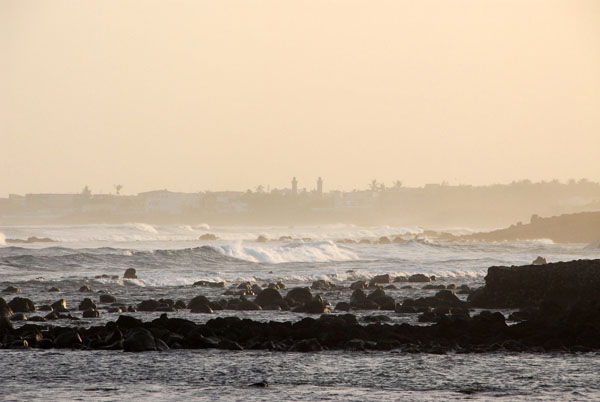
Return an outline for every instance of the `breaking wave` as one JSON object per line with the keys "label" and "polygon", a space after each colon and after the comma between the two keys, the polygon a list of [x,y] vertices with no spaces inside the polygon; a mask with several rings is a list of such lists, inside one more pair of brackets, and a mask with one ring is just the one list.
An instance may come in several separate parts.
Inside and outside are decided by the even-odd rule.
{"label": "breaking wave", "polygon": [[291,243],[273,247],[252,246],[244,245],[240,242],[228,245],[212,246],[211,247],[226,256],[247,261],[254,262],[276,264],[290,262],[320,262],[343,261],[360,260],[359,256],[353,251],[335,244],[331,241],[322,241],[318,242],[310,242],[306,243],[300,242]]}

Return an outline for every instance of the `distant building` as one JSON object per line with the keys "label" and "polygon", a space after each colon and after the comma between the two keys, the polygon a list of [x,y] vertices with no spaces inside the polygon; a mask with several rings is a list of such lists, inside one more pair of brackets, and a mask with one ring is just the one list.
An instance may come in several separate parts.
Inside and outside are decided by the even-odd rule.
{"label": "distant building", "polygon": [[199,208],[200,204],[200,194],[194,193],[186,193],[172,192],[165,190],[160,190],[141,193],[138,196],[144,199],[145,212],[150,213],[157,213],[178,214],[183,212],[187,209]]}
{"label": "distant building", "polygon": [[324,195],[323,194],[323,181],[321,177],[319,177],[317,181],[317,194],[320,196]]}
{"label": "distant building", "polygon": [[298,182],[296,178],[297,177],[293,177],[292,182],[292,193],[293,195],[297,195],[298,193]]}

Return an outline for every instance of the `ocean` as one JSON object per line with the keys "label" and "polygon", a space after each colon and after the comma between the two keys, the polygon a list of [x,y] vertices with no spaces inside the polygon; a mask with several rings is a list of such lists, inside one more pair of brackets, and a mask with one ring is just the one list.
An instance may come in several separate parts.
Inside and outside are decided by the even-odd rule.
{"label": "ocean", "polygon": [[[263,286],[281,281],[286,287],[307,286],[320,279],[339,285],[332,291],[318,291],[331,305],[332,312],[336,303],[350,299],[349,284],[381,274],[395,276],[419,273],[436,276],[435,284],[477,287],[483,285],[488,266],[529,264],[539,255],[551,262],[600,257],[600,249],[580,244],[556,244],[548,240],[490,243],[444,242],[425,236],[420,228],[368,227],[341,224],[309,227],[220,227],[131,223],[119,225],[24,226],[0,227],[0,290],[10,285],[21,289],[19,296],[31,298],[38,306],[65,299],[69,308],[75,308],[85,296],[97,300],[100,292],[113,294],[122,305],[137,305],[141,300],[167,298],[186,301],[200,294],[214,300],[225,297],[223,293],[246,281]],[[409,354],[393,351],[295,353],[260,351],[186,350],[132,354],[112,351],[41,350],[0,350],[3,400],[117,400],[135,398],[139,400],[395,400],[484,399],[529,400],[533,399],[600,400],[600,386],[597,381],[600,362],[598,354],[529,354],[509,353],[465,354]],[[286,311],[217,311],[209,316],[182,310],[168,315],[203,322],[218,316],[236,316],[258,320],[296,321],[307,315]],[[397,300],[432,295],[423,285],[397,283],[396,289],[385,290]],[[56,325],[89,326],[116,320],[119,314],[100,309],[100,318],[56,321]],[[392,322],[417,324],[416,315],[390,312],[352,311],[360,321],[374,314],[387,314]],[[12,243],[7,240],[34,237],[56,240],[48,243]],[[157,312],[126,313],[146,321],[159,317]],[[404,242],[382,244],[376,242],[382,237],[404,237]],[[223,287],[192,286],[198,281],[223,282]],[[135,268],[139,279],[122,279],[125,269]],[[266,380],[271,387],[258,389],[247,385]],[[82,285],[88,285],[93,293],[78,292]],[[216,236],[217,240],[199,240],[208,233]],[[459,228],[452,233],[469,233],[468,229]],[[0,293],[8,302],[14,295]],[[72,311],[73,316],[81,317],[81,311]],[[56,286],[60,292],[47,292]],[[262,235],[267,242],[256,241]]]}

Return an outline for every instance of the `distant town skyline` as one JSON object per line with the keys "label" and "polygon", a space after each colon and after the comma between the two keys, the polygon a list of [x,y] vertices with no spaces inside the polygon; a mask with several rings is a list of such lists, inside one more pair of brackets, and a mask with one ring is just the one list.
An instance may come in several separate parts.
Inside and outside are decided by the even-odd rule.
{"label": "distant town skyline", "polygon": [[386,182],[374,178],[360,186],[349,188],[341,188],[330,183],[320,176],[308,183],[302,182],[295,175],[285,185],[277,186],[266,183],[260,183],[244,188],[228,188],[184,190],[166,186],[155,188],[146,188],[139,191],[127,191],[128,185],[114,184],[106,190],[86,184],[78,189],[68,189],[64,191],[56,190],[41,192],[32,191],[16,192],[8,191],[4,194],[0,191],[0,198],[5,198],[11,195],[40,194],[80,194],[85,193],[89,194],[122,195],[134,195],[158,191],[165,191],[183,193],[222,192],[263,192],[267,193],[273,190],[289,190],[290,193],[294,194],[294,179],[296,183],[296,193],[305,192],[319,192],[319,178],[322,182],[321,193],[335,192],[339,191],[344,192],[372,190],[374,184],[380,189],[391,189],[396,187],[411,188],[423,188],[430,185],[455,186],[468,186],[481,187],[497,185],[508,185],[519,182],[540,183],[557,182],[563,184],[585,182],[600,183],[600,180],[592,180],[588,178],[572,178],[565,180],[561,180],[554,178],[547,180],[532,180],[527,178],[503,182],[479,184],[467,183],[453,183],[445,180],[417,185],[410,185],[401,180]]}
{"label": "distant town skyline", "polygon": [[387,184],[399,179],[409,187],[442,182],[481,185],[525,179],[540,180],[583,178],[600,181],[600,2],[589,0],[507,1],[344,1],[284,2],[277,0],[255,2],[183,0],[176,2],[122,0],[118,2],[22,1],[5,0],[0,8],[0,194],[17,193],[73,192],[87,185],[95,192],[111,192],[118,183],[127,194],[168,187],[172,191],[243,190],[256,186],[287,187],[292,176],[309,189],[320,175],[327,189],[349,190],[364,187],[374,179]]}

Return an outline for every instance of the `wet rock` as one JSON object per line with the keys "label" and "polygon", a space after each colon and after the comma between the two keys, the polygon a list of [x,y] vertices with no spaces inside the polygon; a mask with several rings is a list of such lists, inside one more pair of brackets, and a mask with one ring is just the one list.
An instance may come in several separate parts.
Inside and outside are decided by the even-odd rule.
{"label": "wet rock", "polygon": [[427,290],[435,290],[446,289],[446,286],[441,284],[439,285],[428,284],[428,285],[423,286],[422,289]]}
{"label": "wet rock", "polygon": [[240,351],[244,349],[239,343],[226,339],[222,339],[219,343],[217,347],[220,349],[225,350],[235,350]]}
{"label": "wet rock", "polygon": [[99,312],[97,310],[93,309],[88,309],[83,312],[83,317],[86,318],[99,318],[100,316]]}
{"label": "wet rock", "polygon": [[126,352],[133,352],[156,351],[157,347],[154,337],[151,332],[144,328],[140,327],[129,330],[123,343],[123,350]]}
{"label": "wet rock", "polygon": [[270,386],[268,382],[265,381],[261,381],[261,382],[250,384],[249,387],[250,387],[266,388]]}
{"label": "wet rock", "polygon": [[6,317],[12,315],[13,313],[12,309],[9,306],[5,299],[1,298],[0,299],[0,317]]}
{"label": "wet rock", "polygon": [[360,280],[351,284],[350,287],[351,290],[362,289],[369,287],[366,281],[360,281]]}
{"label": "wet rock", "polygon": [[329,313],[330,311],[322,299],[323,298],[316,298],[297,308],[293,311],[302,312],[310,314],[322,314]]}
{"label": "wet rock", "polygon": [[101,295],[100,295],[99,299],[101,303],[113,303],[117,302],[117,300],[115,296],[108,294],[103,294]]}
{"label": "wet rock", "polygon": [[94,302],[89,298],[84,298],[79,305],[78,308],[80,311],[84,311],[90,309],[96,309],[96,306]]}
{"label": "wet rock", "polygon": [[395,310],[396,313],[409,314],[413,314],[418,312],[418,311],[414,306],[410,305],[401,304],[397,304]]}
{"label": "wet rock", "polygon": [[20,340],[15,340],[10,343],[8,347],[10,348],[8,349],[25,349],[29,348],[29,345],[27,340],[19,339]]}
{"label": "wet rock", "polygon": [[563,309],[581,303],[600,302],[600,260],[575,260],[577,261],[550,263],[542,265],[532,265],[508,267],[490,267],[485,278],[485,286],[469,293],[468,301],[475,307],[488,308],[514,308],[539,307],[546,302],[551,302]]}
{"label": "wet rock", "polygon": [[470,294],[471,290],[469,286],[465,284],[462,285],[461,285],[457,288],[458,292],[456,293],[461,294]]}
{"label": "wet rock", "polygon": [[251,311],[262,310],[262,307],[256,303],[252,301],[248,300],[243,296],[242,297],[241,295],[239,304],[237,306],[236,310],[243,311]]}
{"label": "wet rock", "polygon": [[351,307],[356,309],[371,310],[375,310],[379,309],[379,305],[373,301],[368,299],[365,293],[360,289],[356,289],[352,294],[350,301]]}
{"label": "wet rock", "polygon": [[197,303],[195,303],[193,308],[189,309],[191,313],[198,313],[211,314],[213,313],[213,309],[207,304]]}
{"label": "wet rock", "polygon": [[265,289],[256,297],[255,302],[262,307],[270,306],[272,305],[277,306],[281,306],[284,302],[283,298],[277,289],[268,288]]}
{"label": "wet rock", "polygon": [[92,292],[92,291],[91,287],[87,285],[84,285],[80,287],[78,291],[81,292]]}
{"label": "wet rock", "polygon": [[53,311],[55,311],[59,313],[65,312],[69,312],[66,305],[66,301],[65,299],[61,299],[57,301],[53,303],[52,303],[51,307]]}
{"label": "wet rock", "polygon": [[307,339],[301,340],[293,344],[289,349],[290,352],[316,352],[324,350],[317,338],[311,338]]}
{"label": "wet rock", "polygon": [[363,321],[371,323],[391,322],[391,318],[389,316],[383,315],[370,315],[372,316],[367,316],[363,318]]}
{"label": "wet rock", "polygon": [[265,236],[261,235],[256,239],[256,242],[261,243],[266,243],[268,240]]}
{"label": "wet rock", "polygon": [[369,284],[370,288],[378,284],[385,284],[390,283],[391,279],[390,275],[388,274],[385,274],[381,275],[377,275],[370,280]]}
{"label": "wet rock", "polygon": [[377,289],[371,293],[367,298],[378,305],[380,309],[385,310],[394,311],[396,304],[394,299],[390,296],[385,294],[385,292],[381,289]]}
{"label": "wet rock", "polygon": [[313,297],[310,291],[307,287],[296,287],[290,290],[289,290],[285,297],[287,301],[292,301],[296,303],[303,304],[312,301]]}
{"label": "wet rock", "polygon": [[548,263],[546,259],[546,258],[539,256],[532,262],[532,265],[544,265]]}
{"label": "wet rock", "polygon": [[48,292],[61,292],[61,290],[57,287],[52,287],[48,289]]}
{"label": "wet rock", "polygon": [[138,319],[134,317],[123,315],[122,315],[117,319],[116,324],[120,329],[127,329],[140,327],[142,326],[142,322]]}
{"label": "wet rock", "polygon": [[396,276],[393,280],[394,283],[402,282],[406,282],[408,281],[408,277],[403,275],[399,275],[401,276]]}
{"label": "wet rock", "polygon": [[23,313],[16,313],[12,315],[11,315],[9,319],[12,321],[25,321],[27,320],[27,316]]}
{"label": "wet rock", "polygon": [[8,317],[0,317],[0,341],[6,335],[10,335],[14,333],[15,330],[13,325],[11,321],[10,321]]}
{"label": "wet rock", "polygon": [[415,274],[413,275],[412,275],[408,278],[408,282],[416,283],[423,282],[431,282],[431,278],[423,274]]}
{"label": "wet rock", "polygon": [[218,239],[219,238],[215,235],[210,233],[208,233],[201,235],[199,238],[199,240],[206,241],[213,241]]}
{"label": "wet rock", "polygon": [[137,305],[137,310],[140,311],[149,312],[154,311],[161,306],[160,302],[156,300],[151,299],[149,300],[145,300],[141,302]]}
{"label": "wet rock", "polygon": [[45,320],[58,320],[60,318],[58,313],[54,311],[51,312],[45,316],[44,317]]}
{"label": "wet rock", "polygon": [[321,280],[314,281],[310,287],[314,290],[330,290],[334,288],[334,285],[330,282],[321,279]]}
{"label": "wet rock", "polygon": [[79,333],[75,331],[69,329],[55,337],[52,345],[56,348],[76,348],[83,345],[83,341]]}
{"label": "wet rock", "polygon": [[34,303],[29,299],[27,298],[15,297],[8,303],[8,307],[15,313],[20,312],[24,313],[33,312],[36,310]]}
{"label": "wet rock", "polygon": [[365,351],[366,349],[366,344],[364,340],[360,339],[352,339],[348,341],[347,341],[344,347],[345,350],[350,351]]}
{"label": "wet rock", "polygon": [[345,302],[340,302],[336,304],[335,311],[350,311],[351,307],[349,303]]}
{"label": "wet rock", "polygon": [[123,278],[126,279],[138,279],[136,271],[136,269],[132,268],[128,268],[124,273]]}
{"label": "wet rock", "polygon": [[186,303],[182,300],[177,300],[174,306],[178,309],[183,309],[187,308]]}
{"label": "wet rock", "polygon": [[2,290],[2,293],[7,293],[12,294],[17,293],[21,293],[22,291],[21,289],[13,286],[9,286]]}
{"label": "wet rock", "polygon": [[191,299],[187,306],[190,310],[198,309],[202,309],[202,306],[209,306],[211,302],[208,298],[202,295],[200,295]]}

